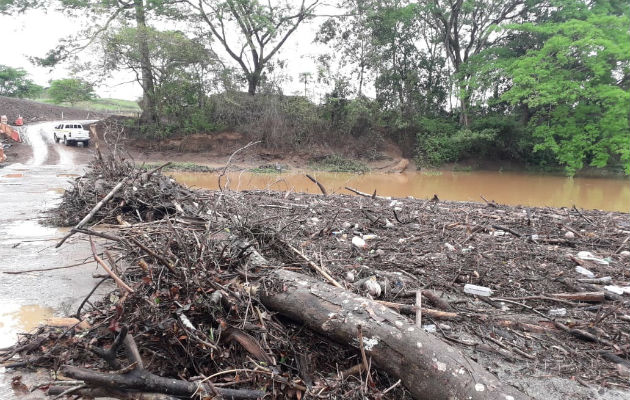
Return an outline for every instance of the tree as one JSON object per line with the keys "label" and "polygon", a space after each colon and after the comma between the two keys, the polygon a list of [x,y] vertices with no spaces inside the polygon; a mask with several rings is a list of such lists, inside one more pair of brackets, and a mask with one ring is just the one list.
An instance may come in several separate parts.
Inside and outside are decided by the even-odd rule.
{"label": "tree", "polygon": [[91,100],[95,97],[93,85],[83,80],[74,78],[66,78],[68,79],[55,80],[51,81],[50,87],[48,90],[48,94],[54,103],[58,104],[66,102],[74,106],[77,102]]}
{"label": "tree", "polygon": [[138,81],[142,83],[143,54],[148,54],[148,64],[151,68],[150,74],[153,78],[156,112],[162,119],[167,114],[173,118],[184,113],[187,108],[201,106],[207,94],[218,83],[210,82],[210,78],[219,75],[221,68],[214,53],[204,45],[201,40],[191,40],[180,31],[159,31],[150,27],[144,28],[145,48],[136,40],[138,36],[138,28],[124,27],[117,30],[111,30],[102,39],[103,68],[107,71],[126,69],[135,73]]}
{"label": "tree", "polygon": [[[100,37],[108,32],[112,24],[119,20],[126,21],[134,21],[136,28],[136,39],[141,54],[140,83],[143,91],[143,95],[141,104],[143,112],[140,118],[145,122],[153,123],[157,121],[155,98],[154,78],[151,74],[150,58],[148,53],[147,34],[147,14],[151,12],[168,14],[174,10],[166,0],[58,0],[64,13],[73,13],[78,15],[87,16],[99,23],[93,23],[76,37],[68,38],[42,58],[35,58],[40,65],[52,66],[65,60],[71,55],[83,50],[95,43]],[[30,0],[31,6],[44,7],[57,6],[57,0]],[[15,0],[3,0],[11,3]]]}
{"label": "tree", "polygon": [[408,0],[347,0],[343,3],[348,12],[340,17],[331,18],[322,25],[317,38],[320,42],[331,45],[341,56],[341,63],[343,67],[350,65],[355,67],[350,71],[358,83],[358,93],[360,97],[367,77],[373,78],[378,102],[385,111],[393,111],[394,123],[397,127],[407,126],[420,114],[427,113],[434,114],[443,109],[446,100],[448,76],[445,67],[445,58],[441,53],[440,42],[420,17],[418,5]]}
{"label": "tree", "polygon": [[513,30],[532,32],[543,36],[543,44],[540,49],[530,50],[526,55],[517,58],[505,69],[512,82],[512,86],[502,97],[513,104],[525,103],[532,112],[529,125],[537,142],[534,151],[548,150],[553,153],[560,164],[565,165],[568,173],[572,174],[587,164],[597,167],[608,166],[612,159],[622,161],[626,173],[630,175],[630,131],[628,116],[630,105],[630,36],[627,29],[630,19],[627,15],[608,15],[608,10],[598,11],[594,8],[584,20],[572,19],[565,22],[511,26]]}
{"label": "tree", "polygon": [[3,65],[0,65],[0,95],[2,96],[24,98],[34,98],[40,95],[44,88],[36,84],[27,78],[27,72],[20,68],[14,68]]}
{"label": "tree", "polygon": [[467,128],[470,124],[470,105],[473,89],[470,84],[471,71],[467,69],[470,58],[491,47],[501,40],[498,26],[507,22],[525,19],[528,11],[537,1],[517,0],[421,0],[419,4],[421,8],[423,18],[429,28],[433,30],[441,40],[446,55],[452,66],[461,109],[460,122]]}
{"label": "tree", "polygon": [[[185,0],[196,13],[199,19],[207,25],[212,36],[218,40],[230,57],[238,63],[248,83],[248,91],[249,95],[255,95],[265,70],[290,36],[295,32],[302,22],[311,17],[320,0],[314,0],[307,4],[305,0],[301,0],[298,8],[287,2],[277,5],[270,1],[261,4],[258,0]],[[236,40],[230,40],[236,34]]]}

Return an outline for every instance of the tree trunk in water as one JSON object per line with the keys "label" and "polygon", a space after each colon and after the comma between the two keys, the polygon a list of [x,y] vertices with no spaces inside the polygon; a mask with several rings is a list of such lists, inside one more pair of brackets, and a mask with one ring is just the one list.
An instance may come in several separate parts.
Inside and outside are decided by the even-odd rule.
{"label": "tree trunk in water", "polygon": [[141,74],[143,94],[142,105],[142,113],[141,120],[148,123],[157,122],[157,117],[155,99],[155,94],[154,79],[152,73],[150,56],[147,38],[145,9],[144,4],[144,0],[134,0],[136,25],[138,34],[138,42],[140,54]]}
{"label": "tree trunk in water", "polygon": [[464,356],[461,352],[422,330],[400,314],[376,302],[324,283],[306,275],[279,269],[272,273],[270,279],[274,283],[267,286],[281,289],[259,294],[261,302],[269,308],[305,325],[331,339],[343,344],[358,347],[357,330],[361,326],[365,351],[377,367],[400,379],[416,399],[446,399],[455,398],[479,400],[525,400],[529,397],[509,386],[502,383],[480,365]]}

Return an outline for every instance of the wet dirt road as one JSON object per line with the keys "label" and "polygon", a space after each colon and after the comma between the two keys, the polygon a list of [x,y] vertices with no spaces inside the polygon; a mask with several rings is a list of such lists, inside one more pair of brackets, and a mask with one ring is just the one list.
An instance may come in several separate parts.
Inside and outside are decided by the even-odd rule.
{"label": "wet dirt road", "polygon": [[[54,143],[52,139],[53,122],[28,126],[23,132],[24,141],[31,145],[32,153],[30,158],[0,169],[0,253],[0,348],[8,346],[15,342],[17,332],[30,330],[45,318],[54,315],[64,315],[74,312],[78,304],[94,285],[92,274],[95,270],[94,264],[89,263],[81,266],[46,271],[26,272],[35,269],[46,269],[82,263],[90,259],[89,247],[82,238],[74,238],[58,249],[53,248],[59,238],[65,234],[64,230],[43,226],[44,212],[57,204],[70,179],[83,173],[91,154],[91,148],[69,147]],[[0,370],[0,399],[15,398],[10,388],[7,374]]]}

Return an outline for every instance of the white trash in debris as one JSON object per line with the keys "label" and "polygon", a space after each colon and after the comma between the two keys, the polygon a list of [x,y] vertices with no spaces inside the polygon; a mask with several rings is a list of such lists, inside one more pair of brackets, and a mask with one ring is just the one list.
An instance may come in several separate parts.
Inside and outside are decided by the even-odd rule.
{"label": "white trash in debris", "polygon": [[345,280],[348,282],[354,282],[355,280],[355,275],[354,271],[347,271],[345,275]]}
{"label": "white trash in debris", "polygon": [[372,240],[377,238],[377,235],[373,234],[366,234],[361,237],[365,240]]}
{"label": "white trash in debris", "polygon": [[564,236],[565,236],[566,239],[573,239],[575,238],[575,234],[573,232],[569,231],[567,231]]}
{"label": "white trash in debris", "polygon": [[630,251],[623,251],[618,254],[623,258],[630,258]]}
{"label": "white trash in debris", "polygon": [[447,242],[445,242],[444,245],[445,246],[447,250],[451,251],[455,251],[456,247]]}
{"label": "white trash in debris", "polygon": [[625,292],[624,288],[614,285],[606,285],[608,286],[604,286],[604,289],[612,293],[619,295],[623,295]]}
{"label": "white trash in debris", "polygon": [[577,257],[583,260],[590,261],[592,261],[598,264],[603,265],[609,265],[609,261],[599,258],[595,257],[591,252],[585,251],[582,251],[578,252]]}
{"label": "white trash in debris", "polygon": [[424,325],[423,328],[427,333],[433,333],[437,331],[437,328],[435,324],[430,324],[428,325]]}
{"label": "white trash in debris", "polygon": [[487,297],[492,295],[492,290],[489,288],[481,286],[470,284],[466,284],[464,287],[464,292],[468,294]]}
{"label": "white trash in debris", "polygon": [[363,288],[373,297],[379,297],[381,294],[381,288],[375,277],[370,277],[370,278],[366,280],[363,284]]}
{"label": "white trash in debris", "polygon": [[352,239],[352,243],[355,247],[360,248],[362,249],[366,247],[366,243],[365,240],[357,236],[354,236]]}
{"label": "white trash in debris", "polygon": [[567,312],[566,308],[560,308],[556,309],[551,309],[548,311],[548,315],[551,316],[557,316],[561,317],[565,316]]}
{"label": "white trash in debris", "polygon": [[586,276],[590,278],[594,278],[595,276],[595,274],[589,270],[580,266],[576,266],[575,269],[576,272]]}
{"label": "white trash in debris", "polygon": [[344,229],[348,229],[352,227],[352,224],[349,222],[345,222],[342,224],[342,228]]}

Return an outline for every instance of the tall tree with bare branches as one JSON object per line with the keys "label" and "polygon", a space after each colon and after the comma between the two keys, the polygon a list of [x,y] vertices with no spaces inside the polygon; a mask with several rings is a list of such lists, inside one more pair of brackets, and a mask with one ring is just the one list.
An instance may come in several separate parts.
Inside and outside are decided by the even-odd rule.
{"label": "tall tree with bare branches", "polygon": [[312,17],[315,10],[320,0],[300,1],[283,0],[274,2],[270,0],[264,4],[256,0],[185,0],[197,16],[209,29],[210,33],[223,47],[227,53],[240,67],[248,84],[248,91],[249,95],[255,95],[265,70],[289,37],[297,30],[301,23]]}

